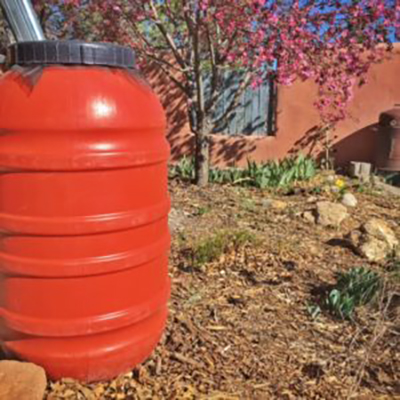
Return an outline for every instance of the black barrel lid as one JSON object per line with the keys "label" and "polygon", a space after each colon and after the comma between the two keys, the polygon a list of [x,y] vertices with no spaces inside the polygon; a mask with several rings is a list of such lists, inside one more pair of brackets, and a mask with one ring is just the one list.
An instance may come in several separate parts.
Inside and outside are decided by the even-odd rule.
{"label": "black barrel lid", "polygon": [[135,64],[135,56],[133,50],[127,47],[108,43],[90,43],[79,41],[35,41],[33,42],[22,42],[16,43],[10,46],[8,52],[8,61],[10,65],[17,65],[26,66],[55,64],[68,65],[94,65],[124,68],[133,68]]}

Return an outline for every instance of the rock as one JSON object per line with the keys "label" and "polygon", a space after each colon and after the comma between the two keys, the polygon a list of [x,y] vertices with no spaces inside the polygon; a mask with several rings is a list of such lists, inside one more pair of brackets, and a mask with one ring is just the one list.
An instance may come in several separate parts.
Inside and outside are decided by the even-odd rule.
{"label": "rock", "polygon": [[184,227],[186,220],[186,218],[185,213],[174,208],[173,207],[170,211],[169,216],[169,227],[172,233],[180,230]]}
{"label": "rock", "polygon": [[361,244],[363,234],[362,233],[360,230],[353,230],[347,235],[347,239],[351,244],[354,248],[358,248]]}
{"label": "rock", "polygon": [[41,400],[43,399],[47,383],[45,372],[43,368],[31,363],[3,360],[5,361],[0,361],[0,399],[9,400]]}
{"label": "rock", "polygon": [[355,196],[351,193],[345,193],[342,198],[341,202],[344,206],[349,207],[356,207],[358,202]]}
{"label": "rock", "polygon": [[385,241],[379,240],[375,238],[370,238],[360,245],[358,249],[359,254],[367,259],[372,262],[379,262],[384,260],[389,255],[391,250],[389,245]]}
{"label": "rock", "polygon": [[326,171],[325,178],[325,180],[329,183],[334,183],[337,178],[336,177],[336,173],[335,175],[334,171]]}
{"label": "rock", "polygon": [[288,204],[285,202],[279,200],[275,200],[271,203],[271,207],[275,209],[276,210],[283,210],[287,208]]}
{"label": "rock", "polygon": [[268,199],[263,201],[263,205],[267,207],[269,207],[276,210],[281,211],[287,208],[288,204],[285,202],[280,200]]}
{"label": "rock", "polygon": [[360,162],[350,162],[350,164],[349,173],[351,177],[360,179],[363,182],[369,182],[371,176],[372,168],[372,164],[368,163]]}
{"label": "rock", "polygon": [[311,223],[315,223],[316,218],[315,217],[314,213],[311,211],[305,211],[302,215],[302,216],[306,221]]}
{"label": "rock", "polygon": [[388,226],[386,222],[377,218],[373,218],[368,221],[361,227],[361,231],[368,235],[387,242],[392,250],[399,245],[399,241],[397,239],[393,230]]}
{"label": "rock", "polygon": [[340,189],[341,190],[339,187],[335,186],[331,186],[330,188],[330,192],[336,194],[340,193]]}
{"label": "rock", "polygon": [[317,211],[316,209],[317,217],[317,223],[324,226],[329,226],[336,227],[340,225],[340,224],[348,215],[346,207],[340,204],[335,203],[327,201],[317,202]]}
{"label": "rock", "polygon": [[306,201],[308,204],[316,202],[318,199],[316,196],[310,196]]}
{"label": "rock", "polygon": [[398,250],[399,243],[392,229],[387,225],[385,221],[375,218],[374,218],[361,225],[359,229],[351,232],[348,237],[354,249],[362,256],[372,262],[378,262],[383,261],[390,255]]}
{"label": "rock", "polygon": [[[396,196],[400,196],[400,188],[387,184],[383,182],[376,181],[375,184],[376,187],[381,190],[392,195]],[[375,177],[374,179],[376,179]]]}

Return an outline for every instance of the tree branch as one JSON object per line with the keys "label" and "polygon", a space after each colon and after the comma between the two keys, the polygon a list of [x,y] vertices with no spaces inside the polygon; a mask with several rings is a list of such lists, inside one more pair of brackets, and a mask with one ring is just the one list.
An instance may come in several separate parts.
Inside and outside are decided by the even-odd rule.
{"label": "tree branch", "polygon": [[210,98],[207,102],[205,106],[206,112],[210,110],[214,105],[220,94],[217,91],[219,76],[219,69],[217,64],[216,53],[213,41],[212,41],[209,29],[207,28],[207,39],[211,65],[211,87]]}
{"label": "tree branch", "polygon": [[[221,92],[217,91],[219,75],[219,65],[223,65],[226,61],[228,54],[230,50],[233,46],[237,34],[237,30],[230,38],[226,49],[225,54],[221,59],[216,51],[214,54],[214,61],[212,61],[212,66],[215,62],[215,72],[213,72],[212,85],[210,98],[206,104],[206,112],[208,113],[214,106],[218,100],[221,96]],[[211,36],[209,36],[209,40],[212,41]],[[215,46],[214,49],[215,51]]]}
{"label": "tree branch", "polygon": [[202,75],[201,64],[201,54],[199,33],[199,22],[197,18],[195,23],[191,26],[192,32],[193,43],[194,71],[196,84],[197,112],[197,126],[198,130],[204,134],[205,105],[204,98],[204,84]]}
{"label": "tree branch", "polygon": [[179,65],[184,69],[186,69],[186,64],[184,59],[177,48],[173,39],[166,29],[162,22],[160,18],[156,7],[154,3],[154,0],[150,0],[149,4],[155,18],[154,22],[163,36],[174,55]]}
{"label": "tree branch", "polygon": [[183,84],[172,74],[168,68],[169,64],[159,58],[155,56],[150,53],[148,53],[144,50],[140,52],[145,56],[152,59],[155,63],[157,63],[163,73],[165,73],[168,77],[185,95],[189,97],[190,96],[190,92],[188,88]]}
{"label": "tree branch", "polygon": [[235,31],[229,40],[225,51],[225,55],[219,60],[218,60],[220,64],[224,64],[226,61],[229,53],[233,46],[233,45],[235,42],[237,34],[237,30],[235,30]]}
{"label": "tree branch", "polygon": [[[143,52],[146,56],[151,58],[151,59],[163,64],[170,69],[180,73],[185,74],[188,70],[188,68],[186,69],[179,68],[177,65],[170,62],[164,59],[160,51],[158,51],[159,55],[154,51],[154,46],[152,46],[145,36],[137,27],[138,26],[133,26],[134,32],[138,39],[144,43],[144,46],[142,46],[144,50],[135,50],[139,52]],[[148,50],[150,48],[151,52]]]}

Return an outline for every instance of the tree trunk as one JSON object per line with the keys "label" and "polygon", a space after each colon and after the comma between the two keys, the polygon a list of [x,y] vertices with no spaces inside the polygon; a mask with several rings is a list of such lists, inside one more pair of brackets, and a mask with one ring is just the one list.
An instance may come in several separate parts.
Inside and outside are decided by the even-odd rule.
{"label": "tree trunk", "polygon": [[210,139],[209,135],[206,130],[207,129],[202,128],[196,132],[195,161],[195,182],[198,186],[203,187],[207,186],[209,179],[209,169],[210,147]]}

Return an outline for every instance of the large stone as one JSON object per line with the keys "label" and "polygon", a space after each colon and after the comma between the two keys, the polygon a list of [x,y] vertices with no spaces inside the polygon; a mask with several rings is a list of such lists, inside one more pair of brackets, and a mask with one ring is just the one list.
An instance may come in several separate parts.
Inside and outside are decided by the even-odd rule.
{"label": "large stone", "polygon": [[374,262],[378,262],[382,261],[389,255],[391,250],[389,245],[384,241],[376,239],[371,237],[360,245],[358,248],[358,252],[364,257],[370,261]]}
{"label": "large stone", "polygon": [[349,173],[351,177],[360,179],[363,182],[367,182],[370,180],[372,169],[372,164],[363,162],[350,162],[350,164]]}
{"label": "large stone", "polygon": [[317,223],[324,226],[329,226],[336,227],[340,225],[341,223],[348,215],[346,207],[340,204],[327,201],[317,202],[317,208],[316,212],[317,216]]}
{"label": "large stone", "polygon": [[394,249],[399,243],[394,232],[388,225],[385,221],[377,218],[372,218],[365,223],[361,228],[361,231],[368,235],[368,236],[376,238],[376,239],[385,241],[389,245],[391,249]]}
{"label": "large stone", "polygon": [[351,193],[345,193],[342,198],[341,202],[344,206],[349,207],[356,207],[358,202],[357,201],[356,197]]}
{"label": "large stone", "polygon": [[282,211],[285,210],[288,206],[289,205],[285,202],[280,200],[270,199],[266,199],[262,202],[265,207],[271,208],[278,211]]}
{"label": "large stone", "polygon": [[372,262],[380,262],[385,260],[390,255],[398,250],[399,243],[392,229],[388,226],[386,222],[376,218],[374,218],[361,225],[359,229],[351,232],[349,235],[349,240],[356,251],[362,256]]}
{"label": "large stone", "polygon": [[305,211],[302,215],[303,219],[304,219],[308,222],[311,223],[315,223],[315,214],[314,216],[313,212],[309,211]]}
{"label": "large stone", "polygon": [[34,364],[22,362],[5,360],[0,362],[0,399],[9,400],[41,400],[43,399],[47,383],[46,376],[44,369]]}

